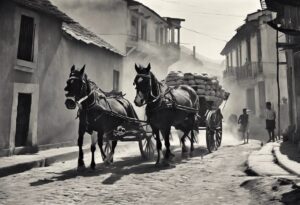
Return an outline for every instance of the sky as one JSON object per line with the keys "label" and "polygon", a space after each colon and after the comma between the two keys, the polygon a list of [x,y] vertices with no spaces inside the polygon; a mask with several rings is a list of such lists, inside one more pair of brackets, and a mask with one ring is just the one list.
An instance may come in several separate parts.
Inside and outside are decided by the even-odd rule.
{"label": "sky", "polygon": [[[194,44],[196,47],[197,53],[212,59],[219,60],[223,60],[224,58],[220,53],[222,49],[235,33],[235,31],[239,26],[243,24],[248,13],[251,13],[261,9],[259,0],[183,0],[137,0],[154,10],[162,16],[177,17],[186,19],[186,21],[182,23],[181,38],[182,45],[191,48]],[[186,29],[192,29],[202,34],[199,34],[192,32]]]}

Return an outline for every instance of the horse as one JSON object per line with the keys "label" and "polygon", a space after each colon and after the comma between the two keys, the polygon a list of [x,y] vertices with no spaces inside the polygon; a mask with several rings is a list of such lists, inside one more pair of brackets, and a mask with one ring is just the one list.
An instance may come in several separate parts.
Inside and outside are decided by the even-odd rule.
{"label": "horse", "polygon": [[[79,108],[78,113],[79,120],[78,141],[79,152],[78,163],[78,169],[86,167],[83,160],[84,156],[82,148],[83,144],[83,137],[86,132],[92,135],[93,131],[97,131],[98,146],[99,146],[103,161],[108,164],[112,163],[115,149],[117,145],[117,140],[112,140],[112,146],[111,151],[106,157],[103,147],[103,136],[105,135],[109,138],[119,126],[122,126],[127,120],[119,116],[128,117],[138,119],[137,115],[133,108],[132,104],[121,95],[116,94],[112,95],[101,90],[93,81],[89,80],[85,71],[85,64],[80,70],[76,70],[73,64],[65,89],[64,87],[66,99],[65,104],[68,109],[75,109],[77,104]],[[96,149],[96,142],[92,142],[91,146],[92,158],[90,166],[91,169],[95,169],[94,153]],[[139,129],[139,124],[134,122],[132,125],[135,129]]]}
{"label": "horse", "polygon": [[[135,69],[137,74],[134,80],[134,83],[136,91],[136,96],[134,102],[136,106],[140,107],[146,104],[146,113],[147,119],[151,127],[156,139],[157,158],[156,165],[160,165],[160,158],[162,146],[160,139],[159,132],[161,132],[165,142],[166,151],[164,157],[167,160],[175,155],[171,152],[169,138],[171,127],[172,126],[180,130],[184,133],[181,139],[183,145],[182,152],[187,152],[185,145],[184,140],[191,132],[191,146],[190,151],[193,152],[194,133],[193,131],[195,123],[196,114],[198,111],[198,97],[194,89],[186,85],[182,85],[172,88],[158,81],[157,79],[151,71],[151,64],[149,63],[147,67],[139,66],[135,65]],[[178,105],[189,109],[190,110],[178,109]]]}

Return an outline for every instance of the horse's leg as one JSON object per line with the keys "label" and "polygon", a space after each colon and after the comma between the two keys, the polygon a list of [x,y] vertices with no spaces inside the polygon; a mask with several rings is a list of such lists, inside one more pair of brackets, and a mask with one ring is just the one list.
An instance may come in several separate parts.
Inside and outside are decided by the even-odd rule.
{"label": "horse's leg", "polygon": [[84,155],[82,147],[83,145],[83,139],[85,131],[85,126],[81,125],[79,125],[79,133],[78,142],[79,152],[78,165],[78,169],[84,168],[85,167],[84,160]]}
{"label": "horse's leg", "polygon": [[157,154],[158,152],[157,158],[156,165],[159,165],[160,163],[160,156],[162,147],[162,143],[161,143],[159,134],[159,130],[157,129],[152,128],[153,132],[154,136],[155,135],[156,142]]}
{"label": "horse's leg", "polygon": [[96,165],[95,162],[94,155],[96,148],[96,143],[94,139],[93,140],[93,136],[91,136],[91,142],[92,140],[90,151],[91,149],[92,157],[90,167],[90,168],[94,170]]}
{"label": "horse's leg", "polygon": [[167,128],[162,132],[164,138],[166,150],[165,157],[165,159],[169,159],[170,157],[174,157],[175,155],[171,153],[170,146],[170,133],[171,127]]}
{"label": "horse's leg", "polygon": [[105,160],[106,163],[109,164],[113,163],[113,158],[116,146],[117,146],[117,140],[113,141],[112,142],[112,147],[111,151]]}
{"label": "horse's leg", "polygon": [[185,139],[188,133],[187,134],[184,130],[184,133],[182,137],[181,136],[182,149],[182,153],[186,153],[187,151],[187,149],[185,143]]}
{"label": "horse's leg", "polygon": [[190,139],[191,143],[190,152],[193,152],[194,150],[194,142],[195,138],[194,131],[192,130],[190,131],[191,135],[191,141]]}
{"label": "horse's leg", "polygon": [[103,132],[102,131],[98,131],[97,136],[98,140],[96,141],[98,141],[98,145],[101,153],[102,160],[105,161],[106,156],[104,151],[103,148]]}

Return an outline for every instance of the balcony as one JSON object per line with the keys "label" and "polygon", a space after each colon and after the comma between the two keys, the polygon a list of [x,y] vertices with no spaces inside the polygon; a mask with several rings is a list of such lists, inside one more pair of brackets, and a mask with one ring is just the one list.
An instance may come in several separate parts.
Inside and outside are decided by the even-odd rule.
{"label": "balcony", "polygon": [[237,68],[235,67],[227,67],[227,69],[223,71],[223,76],[224,80],[226,78],[232,78],[230,77],[236,78],[236,72]]}
{"label": "balcony", "polygon": [[223,72],[223,78],[234,78],[239,81],[239,80],[256,79],[259,75],[263,74],[263,63],[261,62],[250,62],[252,63],[247,63],[244,65],[240,67],[229,67],[224,71]]}

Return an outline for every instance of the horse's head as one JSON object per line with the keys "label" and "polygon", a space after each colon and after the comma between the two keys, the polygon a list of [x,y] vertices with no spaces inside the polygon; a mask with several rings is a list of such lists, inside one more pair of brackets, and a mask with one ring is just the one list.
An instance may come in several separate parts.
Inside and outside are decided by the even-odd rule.
{"label": "horse's head", "polygon": [[136,106],[140,107],[144,105],[145,104],[149,103],[149,101],[153,99],[150,98],[153,98],[153,77],[154,77],[150,71],[151,69],[151,67],[150,62],[147,67],[144,67],[140,65],[139,66],[135,64],[135,67],[137,74],[134,80],[134,83],[133,83],[136,87],[136,96],[134,102]]}
{"label": "horse's head", "polygon": [[66,83],[67,83],[66,87],[64,89],[66,92],[65,96],[67,97],[65,104],[68,109],[75,109],[76,107],[76,102],[86,95],[87,79],[85,72],[84,74],[85,68],[85,64],[80,70],[76,70],[74,64],[71,68],[71,72],[70,73],[69,78]]}

